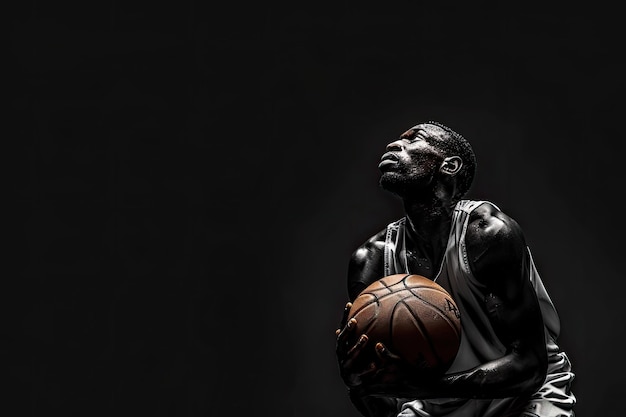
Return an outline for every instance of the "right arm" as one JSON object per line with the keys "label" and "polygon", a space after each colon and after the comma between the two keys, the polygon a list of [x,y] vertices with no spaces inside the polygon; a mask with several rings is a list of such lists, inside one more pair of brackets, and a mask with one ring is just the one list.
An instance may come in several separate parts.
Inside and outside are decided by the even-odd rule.
{"label": "right arm", "polygon": [[[354,346],[346,346],[344,341],[348,338],[348,332],[355,327],[346,328],[348,306],[341,324],[342,330],[338,335],[337,346],[337,355],[342,376],[349,390],[349,397],[356,409],[363,415],[367,417],[395,417],[397,413],[397,401],[391,398],[375,397],[360,394],[358,373],[364,371],[350,369],[350,353],[358,353],[368,340],[354,350]],[[347,283],[349,300],[353,302],[362,290],[383,276],[384,271],[383,266],[384,247],[386,228],[372,237],[353,252],[349,262]]]}

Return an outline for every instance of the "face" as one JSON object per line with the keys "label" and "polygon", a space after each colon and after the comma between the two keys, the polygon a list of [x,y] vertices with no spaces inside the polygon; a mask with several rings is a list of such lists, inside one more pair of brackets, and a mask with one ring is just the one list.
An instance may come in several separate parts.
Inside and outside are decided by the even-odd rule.
{"label": "face", "polygon": [[443,141],[441,129],[435,125],[422,124],[413,127],[405,132],[397,140],[390,143],[386,146],[386,151],[382,156],[378,167],[381,172],[380,185],[385,189],[401,196],[409,192],[413,193],[427,189],[436,182],[436,178],[445,156],[436,146],[438,141]]}

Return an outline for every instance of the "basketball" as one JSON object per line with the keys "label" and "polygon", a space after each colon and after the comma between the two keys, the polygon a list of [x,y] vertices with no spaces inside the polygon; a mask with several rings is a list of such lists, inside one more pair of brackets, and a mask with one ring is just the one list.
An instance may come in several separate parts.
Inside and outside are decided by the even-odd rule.
{"label": "basketball", "polygon": [[366,333],[370,341],[366,347],[373,355],[375,343],[381,342],[392,352],[412,364],[432,373],[445,372],[455,359],[461,340],[461,327],[459,311],[455,302],[447,291],[437,283],[420,275],[408,274],[395,274],[382,278],[365,288],[353,302],[348,314],[348,319],[355,318],[357,322],[355,332],[356,337]]}

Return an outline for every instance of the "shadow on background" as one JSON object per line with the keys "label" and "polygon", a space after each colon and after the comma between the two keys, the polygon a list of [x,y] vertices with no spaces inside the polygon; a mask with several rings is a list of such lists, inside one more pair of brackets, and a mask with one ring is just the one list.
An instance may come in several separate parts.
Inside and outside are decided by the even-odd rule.
{"label": "shadow on background", "polygon": [[455,7],[399,1],[376,4],[222,4],[111,2],[28,3],[15,7],[11,29],[11,64],[17,81],[11,99],[19,173],[11,203],[19,212],[17,251],[18,276],[6,279],[7,341],[2,345],[11,397],[19,403],[24,416],[218,416],[254,411],[272,416],[356,416],[339,378],[334,357],[334,334],[346,296],[345,275],[351,250],[403,213],[398,201],[378,190],[376,165],[386,143],[417,122],[435,119],[461,132],[473,142],[480,163],[470,198],[491,200],[520,222],[563,323],[560,345],[568,352],[578,376],[574,386],[580,415],[615,415],[623,365],[612,357],[625,332],[614,324],[622,315],[620,260],[623,249],[618,197],[623,189],[620,156],[625,151],[621,126],[624,62],[613,10],[503,6],[489,2]]}

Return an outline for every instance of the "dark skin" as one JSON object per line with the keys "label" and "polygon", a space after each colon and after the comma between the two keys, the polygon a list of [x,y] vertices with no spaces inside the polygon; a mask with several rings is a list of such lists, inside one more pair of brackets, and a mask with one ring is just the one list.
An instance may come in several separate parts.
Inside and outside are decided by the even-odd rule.
{"label": "dark skin", "polygon": [[[337,355],[341,374],[356,408],[365,416],[396,416],[396,404],[391,398],[424,399],[429,398],[485,398],[520,397],[532,394],[541,386],[547,371],[547,356],[543,322],[538,302],[526,271],[529,259],[523,232],[516,221],[489,204],[482,204],[470,216],[465,242],[471,270],[474,275],[485,287],[485,308],[498,337],[507,350],[502,357],[465,371],[433,378],[406,363],[382,344],[366,335],[354,335],[354,319],[346,323],[350,302],[346,307],[341,325],[337,332]],[[463,165],[462,157],[443,152],[440,143],[444,138],[438,128],[427,124],[413,127],[387,146],[380,168],[382,173],[381,186],[402,198],[408,221],[407,240],[409,272],[434,279],[446,250],[454,206],[460,198],[457,179]],[[349,297],[352,302],[363,288],[383,276],[383,251],[386,230],[382,230],[354,251],[349,263],[348,276]],[[367,345],[374,345],[378,355],[376,361],[365,365],[357,360]],[[354,345],[348,340],[358,340]]]}

